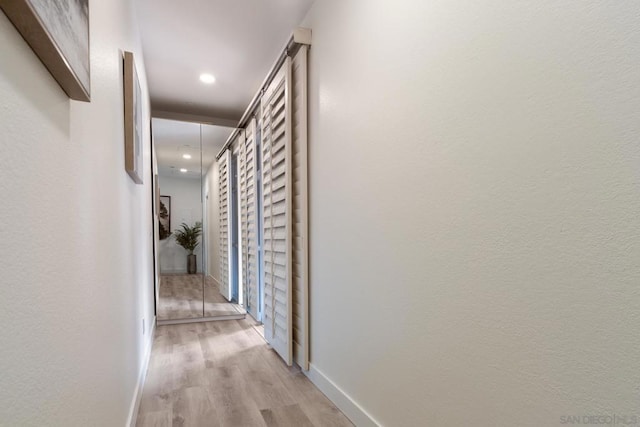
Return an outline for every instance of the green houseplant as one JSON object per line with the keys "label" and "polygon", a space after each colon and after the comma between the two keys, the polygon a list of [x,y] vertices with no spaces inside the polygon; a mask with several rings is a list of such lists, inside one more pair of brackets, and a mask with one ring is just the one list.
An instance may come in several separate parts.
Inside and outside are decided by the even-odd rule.
{"label": "green houseplant", "polygon": [[197,247],[199,242],[198,239],[202,232],[202,222],[196,222],[195,225],[191,227],[185,223],[180,224],[182,228],[173,232],[177,243],[188,251],[187,260],[187,270],[188,274],[195,274],[197,271],[196,256],[194,253],[195,248]]}

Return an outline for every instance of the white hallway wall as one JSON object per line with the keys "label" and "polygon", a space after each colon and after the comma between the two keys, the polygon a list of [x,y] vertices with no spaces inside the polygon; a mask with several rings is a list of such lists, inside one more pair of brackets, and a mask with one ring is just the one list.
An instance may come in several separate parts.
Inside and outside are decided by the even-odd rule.
{"label": "white hallway wall", "polygon": [[640,342],[638,330],[640,286],[640,3],[627,0],[458,1],[325,0],[316,2],[305,23],[314,30],[310,58],[310,172],[311,360],[316,373],[324,374],[384,426],[449,425],[559,425],[564,414],[638,414]]}
{"label": "white hallway wall", "polygon": [[[158,178],[160,194],[171,197],[171,233],[182,229],[181,225],[183,222],[193,227],[197,221],[202,221],[203,215],[201,181],[197,179],[186,179],[160,175]],[[174,234],[166,239],[158,242],[160,271],[164,273],[187,272],[187,251],[176,243]],[[195,250],[198,271],[201,271],[203,255],[201,245],[198,245]]]}
{"label": "white hallway wall", "polygon": [[[121,49],[136,53],[146,124],[149,118],[147,88],[137,28],[131,2],[123,0],[91,1],[91,53],[92,103],[70,101],[4,15],[0,12],[0,192],[3,201],[0,210],[0,257],[2,264],[0,304],[0,426],[34,425],[65,426],[80,425],[123,426],[127,420],[150,335],[148,330],[153,320],[152,242],[149,131],[144,125],[144,186],[135,185],[124,171],[122,71]],[[142,330],[142,319],[146,320],[146,336]]]}

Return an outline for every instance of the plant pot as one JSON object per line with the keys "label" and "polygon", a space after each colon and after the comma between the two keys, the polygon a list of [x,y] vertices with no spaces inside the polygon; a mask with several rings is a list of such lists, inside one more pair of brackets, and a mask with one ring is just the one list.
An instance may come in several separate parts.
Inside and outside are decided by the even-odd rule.
{"label": "plant pot", "polygon": [[197,271],[196,256],[195,254],[191,254],[187,256],[187,270],[188,274],[195,274]]}

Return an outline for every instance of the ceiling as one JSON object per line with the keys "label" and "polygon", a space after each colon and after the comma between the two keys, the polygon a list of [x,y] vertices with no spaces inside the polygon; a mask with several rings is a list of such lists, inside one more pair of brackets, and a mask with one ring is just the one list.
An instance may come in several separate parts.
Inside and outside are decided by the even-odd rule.
{"label": "ceiling", "polygon": [[[202,125],[194,123],[154,118],[152,124],[155,152],[158,165],[158,175],[180,178],[200,179],[207,171],[215,159],[216,155],[220,150],[233,130],[233,128],[213,125]],[[191,154],[191,159],[183,159],[183,154]],[[180,172],[181,168],[187,169],[187,172]]]}
{"label": "ceiling", "polygon": [[[142,36],[145,65],[153,110],[232,120],[238,120],[253,97],[287,40],[293,29],[298,26],[315,0],[136,0]],[[210,85],[201,84],[199,77],[203,72],[215,75],[216,82]]]}

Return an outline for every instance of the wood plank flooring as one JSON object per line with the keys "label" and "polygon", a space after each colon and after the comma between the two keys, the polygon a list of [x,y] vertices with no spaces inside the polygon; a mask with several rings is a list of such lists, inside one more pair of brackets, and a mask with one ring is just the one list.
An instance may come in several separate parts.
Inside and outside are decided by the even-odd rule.
{"label": "wood plank flooring", "polygon": [[289,368],[266,343],[256,330],[254,320],[248,319],[160,326],[156,328],[152,353],[136,425],[140,427],[183,426],[260,427],[344,427],[353,425],[304,375],[298,367]]}
{"label": "wood plank flooring", "polygon": [[202,274],[164,274],[160,276],[158,312],[158,320],[164,320],[187,319],[203,317],[203,311],[205,317],[245,314],[244,310],[236,304],[228,302],[219,292],[218,286],[212,278],[207,276],[204,280]]}

